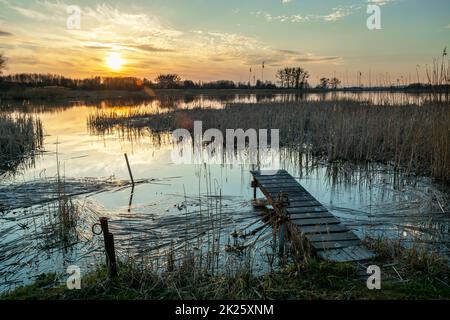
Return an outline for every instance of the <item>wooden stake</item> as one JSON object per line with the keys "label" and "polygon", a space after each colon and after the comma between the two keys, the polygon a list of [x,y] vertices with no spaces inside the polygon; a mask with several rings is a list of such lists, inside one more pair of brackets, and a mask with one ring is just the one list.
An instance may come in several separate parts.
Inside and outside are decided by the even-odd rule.
{"label": "wooden stake", "polygon": [[127,153],[124,154],[125,157],[127,166],[129,173],[132,184],[134,186],[135,184],[131,169],[128,158]]}
{"label": "wooden stake", "polygon": [[109,278],[111,279],[117,276],[117,266],[115,252],[114,239],[113,234],[109,232],[108,222],[108,218],[104,217],[99,218],[104,238],[104,242],[106,255],[106,260]]}

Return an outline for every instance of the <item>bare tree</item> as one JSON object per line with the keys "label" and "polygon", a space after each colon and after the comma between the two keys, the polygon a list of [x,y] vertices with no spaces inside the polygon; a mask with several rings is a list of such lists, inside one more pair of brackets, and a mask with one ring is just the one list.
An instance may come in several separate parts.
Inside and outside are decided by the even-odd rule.
{"label": "bare tree", "polygon": [[1,75],[3,71],[6,67],[6,59],[3,54],[4,53],[0,53],[0,75]]}
{"label": "bare tree", "polygon": [[338,78],[334,77],[329,81],[330,88],[335,89],[336,89],[340,86],[341,82]]}
{"label": "bare tree", "polygon": [[281,86],[281,87],[291,89],[289,88],[293,88],[300,89],[306,87],[307,83],[307,79],[309,78],[309,73],[301,67],[286,67],[277,71],[276,76]]}
{"label": "bare tree", "polygon": [[322,89],[326,89],[328,88],[330,83],[330,79],[324,77],[319,80],[320,82],[318,86],[318,87]]}
{"label": "bare tree", "polygon": [[298,89],[303,89],[306,85],[308,77],[309,79],[309,74],[307,71],[300,67],[296,67],[298,68],[294,68],[293,72],[293,76],[295,81],[295,88]]}
{"label": "bare tree", "polygon": [[181,78],[179,75],[175,74],[159,74],[155,79],[155,80],[160,87],[163,88],[175,88],[180,84]]}

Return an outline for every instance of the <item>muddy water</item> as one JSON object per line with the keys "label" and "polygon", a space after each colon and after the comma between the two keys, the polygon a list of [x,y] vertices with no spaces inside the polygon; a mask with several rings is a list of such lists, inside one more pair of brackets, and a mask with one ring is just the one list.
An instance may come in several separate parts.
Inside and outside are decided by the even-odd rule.
{"label": "muddy water", "polygon": [[[221,108],[227,102],[254,103],[258,102],[327,99],[337,97],[314,95],[307,96],[283,95],[258,96],[254,95],[211,96],[198,96],[167,98],[134,105],[116,103],[113,107],[106,103],[87,105],[79,103],[75,106],[15,106],[12,113],[31,112],[42,121],[45,134],[45,152],[37,157],[33,167],[24,168],[14,176],[4,177],[0,185],[18,185],[24,182],[56,177],[58,173],[68,179],[92,177],[100,179],[130,179],[123,154],[128,154],[134,178],[151,180],[133,188],[120,188],[106,192],[77,196],[74,200],[80,209],[76,235],[55,241],[58,237],[47,228],[52,219],[52,204],[0,212],[0,243],[3,251],[0,255],[0,291],[31,281],[42,272],[64,272],[68,265],[80,265],[84,271],[102,260],[101,237],[93,234],[91,228],[99,216],[109,216],[112,230],[116,237],[116,246],[120,257],[135,257],[163,263],[167,250],[182,251],[187,242],[189,248],[200,252],[210,250],[216,253],[215,260],[207,262],[215,272],[231,259],[238,264],[252,262],[252,267],[259,272],[270,269],[271,263],[268,257],[274,254],[277,233],[264,223],[264,211],[254,209],[251,203],[252,195],[248,165],[231,164],[217,165],[184,165],[174,164],[171,157],[172,144],[158,143],[145,133],[130,138],[115,132],[100,136],[93,134],[87,126],[87,117],[102,108],[117,112],[127,112],[135,107],[158,111],[176,108],[209,107]],[[390,168],[332,167],[289,150],[280,150],[281,166],[295,176],[307,190],[360,235],[385,236],[423,243],[448,255],[449,229],[449,216],[442,214],[442,209],[447,207],[448,192],[425,178],[407,179],[394,175]],[[378,101],[421,103],[429,97],[403,94],[384,96],[380,93],[370,94],[340,94],[338,98]]]}

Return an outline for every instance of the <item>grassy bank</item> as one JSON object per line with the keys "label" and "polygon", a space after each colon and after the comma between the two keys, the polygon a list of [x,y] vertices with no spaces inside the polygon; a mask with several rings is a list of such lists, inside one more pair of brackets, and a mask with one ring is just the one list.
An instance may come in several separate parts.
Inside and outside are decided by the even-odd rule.
{"label": "grassy bank", "polygon": [[7,172],[13,172],[20,164],[33,159],[35,152],[41,148],[43,143],[43,131],[41,122],[29,116],[23,116],[15,117],[8,115],[0,114],[0,174]]}
{"label": "grassy bank", "polygon": [[342,100],[323,102],[262,103],[254,104],[232,104],[223,109],[205,109],[179,110],[156,114],[143,111],[132,111],[128,114],[117,114],[113,112],[103,111],[91,116],[88,121],[90,126],[97,133],[107,132],[113,129],[130,130],[150,129],[154,132],[170,132],[177,128],[192,129],[194,120],[203,121],[203,129],[218,128],[224,131],[228,128],[280,129],[280,145],[305,149],[330,161],[346,161],[379,162],[392,164],[395,169],[402,169],[407,173],[433,176],[446,182],[450,182],[450,140],[448,136],[450,129],[450,107],[444,103],[426,104],[422,106],[410,105],[395,106],[375,105]]}
{"label": "grassy bank", "polygon": [[[62,284],[68,275],[51,274],[40,276],[34,284],[19,288],[1,297],[1,299],[450,299],[450,267],[447,260],[425,250],[403,248],[400,243],[383,240],[366,240],[367,245],[377,252],[378,258],[364,266],[351,264],[342,264],[320,261],[313,259],[287,265],[281,269],[261,276],[257,276],[244,269],[232,274],[212,275],[198,268],[192,268],[192,261],[185,261],[169,271],[158,273],[141,263],[131,260],[119,263],[119,275],[114,281],[108,280],[104,265],[87,274],[83,274],[81,290],[69,290]],[[366,284],[367,276],[365,267],[371,264],[375,264],[381,267],[381,290],[368,290]]]}
{"label": "grassy bank", "polygon": [[82,89],[72,89],[54,86],[44,87],[13,86],[9,88],[0,89],[0,100],[12,100],[49,101],[54,102],[55,100],[63,102],[70,100],[98,101],[104,99],[147,99],[161,95],[179,96],[192,95],[221,96],[231,96],[239,94],[243,95],[248,94],[266,95],[283,94],[295,94],[299,95],[308,94],[322,94],[343,92],[350,93],[361,93],[365,92],[379,93],[383,92],[388,93],[426,93],[437,96],[448,94],[448,90],[417,89],[393,88],[353,88],[330,90],[332,89],[319,89],[313,88],[305,90],[280,88],[266,89],[247,88],[235,89],[204,89],[200,88],[184,89],[155,89],[145,88],[141,90],[129,90],[95,89],[90,90]]}
{"label": "grassy bank", "polygon": [[149,98],[149,93],[143,90],[138,91],[122,90],[81,90],[69,89],[61,87],[26,87],[24,88],[20,87],[5,90],[0,90],[0,100],[6,100],[4,101],[12,100],[49,101],[53,102],[58,101],[66,102],[69,100],[97,101],[107,99],[112,99],[137,98],[142,99]]}

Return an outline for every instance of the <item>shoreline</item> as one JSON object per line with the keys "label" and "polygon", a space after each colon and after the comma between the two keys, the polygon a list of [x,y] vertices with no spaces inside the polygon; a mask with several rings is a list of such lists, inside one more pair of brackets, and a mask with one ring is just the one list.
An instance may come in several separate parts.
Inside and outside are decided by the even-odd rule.
{"label": "shoreline", "polygon": [[27,100],[34,101],[38,100],[43,101],[57,101],[70,99],[74,100],[93,101],[105,99],[153,99],[160,95],[208,95],[212,96],[216,95],[257,94],[267,95],[284,94],[296,94],[300,95],[315,94],[352,93],[394,93],[417,94],[429,94],[446,95],[450,94],[447,90],[420,89],[396,88],[351,88],[329,89],[318,89],[314,88],[308,89],[288,89],[284,88],[268,89],[261,88],[210,89],[199,88],[187,89],[182,88],[178,89],[153,89],[147,88],[140,90],[115,90],[105,89],[99,90],[73,89],[58,87],[27,87],[23,88],[19,86],[8,89],[0,89],[0,101],[8,101]]}
{"label": "shoreline", "polygon": [[[65,285],[68,275],[64,273],[59,274],[55,273],[43,274],[31,284],[18,287],[0,295],[0,300],[134,300],[186,299],[207,300],[225,299],[278,300],[318,299],[333,300],[415,300],[420,299],[437,300],[450,300],[450,267],[447,260],[435,254],[416,247],[404,248],[400,243],[383,239],[365,239],[366,243],[377,253],[377,258],[368,261],[362,265],[322,261],[312,258],[288,264],[278,270],[273,270],[261,276],[255,275],[249,270],[241,270],[234,274],[222,274],[212,275],[206,270],[199,270],[192,265],[180,265],[159,273],[132,259],[118,262],[118,276],[112,279],[108,278],[106,265],[102,264],[83,274],[80,290],[70,290]],[[369,274],[365,269],[370,265],[379,266],[381,271],[380,289],[372,290],[367,287]]]}

